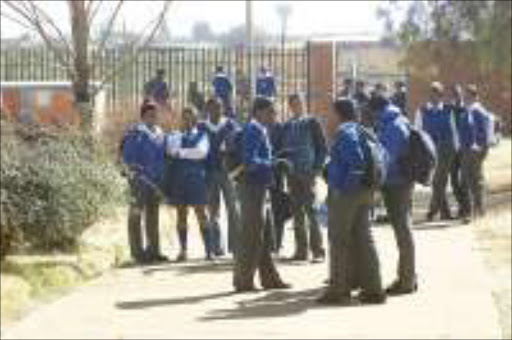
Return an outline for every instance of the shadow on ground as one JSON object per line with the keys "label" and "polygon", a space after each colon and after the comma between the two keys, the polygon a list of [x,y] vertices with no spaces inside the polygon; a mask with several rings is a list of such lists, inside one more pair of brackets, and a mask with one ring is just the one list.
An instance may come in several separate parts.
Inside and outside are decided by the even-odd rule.
{"label": "shadow on ground", "polygon": [[116,303],[116,307],[120,309],[127,310],[136,310],[149,308],[162,307],[167,307],[177,305],[191,304],[213,299],[228,297],[235,294],[234,290],[229,292],[223,292],[205,295],[195,296],[191,296],[178,298],[158,299],[152,299],[136,301],[128,301],[120,302]]}
{"label": "shadow on ground", "polygon": [[355,303],[348,306],[328,306],[320,305],[315,301],[321,294],[324,288],[318,288],[299,291],[274,291],[258,298],[237,302],[237,307],[232,309],[220,309],[209,312],[207,316],[199,317],[198,320],[206,322],[210,321],[243,319],[254,318],[263,318],[282,317],[304,313],[309,309],[326,308],[344,308],[361,307],[362,305]]}

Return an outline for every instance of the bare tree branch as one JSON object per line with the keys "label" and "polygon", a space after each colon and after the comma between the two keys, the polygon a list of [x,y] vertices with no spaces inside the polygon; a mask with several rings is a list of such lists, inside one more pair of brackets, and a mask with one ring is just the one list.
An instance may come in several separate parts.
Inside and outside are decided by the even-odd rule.
{"label": "bare tree branch", "polygon": [[37,32],[34,27],[31,26],[18,19],[7,14],[3,12],[0,12],[0,15],[13,22],[23,27],[28,30]]}
{"label": "bare tree branch", "polygon": [[141,50],[147,47],[152,40],[164,21],[167,13],[172,1],[164,1],[163,7],[156,19],[155,24],[151,30],[150,33],[141,45],[137,48],[137,43],[141,40],[142,37],[137,38],[130,44],[129,48],[131,49],[132,53],[128,55],[126,59],[117,67],[109,74],[104,77],[101,81],[98,87],[94,88],[92,93],[92,97],[96,96],[103,88],[109,82],[121,72],[136,59],[139,55]]}
{"label": "bare tree branch", "polygon": [[[90,27],[92,23],[103,3],[103,0],[95,1],[91,0],[90,3],[90,7],[87,12],[88,16],[88,24]],[[94,8],[93,5],[95,3],[97,4]]]}
{"label": "bare tree branch", "polygon": [[45,43],[52,51],[55,55],[61,64],[65,69],[68,75],[72,80],[74,77],[74,73],[71,68],[69,63],[66,60],[61,50],[56,46],[52,40],[48,35],[45,29],[41,24],[38,17],[31,16],[30,10],[27,4],[23,1],[17,1],[3,0],[2,2],[12,10],[26,20],[28,25],[32,26],[35,31],[41,36]]}
{"label": "bare tree branch", "polygon": [[43,10],[32,1],[28,1],[33,11],[35,16],[41,16],[55,31],[59,37],[61,41],[65,47],[67,52],[72,58],[76,57],[72,49],[69,44],[69,43],[61,29],[59,29],[54,20]]}
{"label": "bare tree branch", "polygon": [[109,19],[106,29],[98,46],[98,52],[100,52],[104,49],[105,45],[109,38],[111,34],[113,26],[123,4],[124,4],[124,0],[119,0],[112,14]]}

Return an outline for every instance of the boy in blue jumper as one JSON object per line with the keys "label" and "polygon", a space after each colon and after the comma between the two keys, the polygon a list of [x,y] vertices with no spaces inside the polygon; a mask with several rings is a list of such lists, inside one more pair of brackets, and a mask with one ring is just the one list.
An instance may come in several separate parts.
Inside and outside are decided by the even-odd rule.
{"label": "boy in blue jumper", "polygon": [[433,181],[432,195],[429,208],[427,215],[427,220],[431,221],[439,211],[442,220],[447,220],[452,218],[446,192],[446,188],[451,168],[458,146],[458,136],[454,118],[449,106],[442,102],[443,92],[443,84],[434,81],[431,85],[431,101],[421,107],[417,115],[416,126],[428,133],[434,142],[438,156],[438,162]]}
{"label": "boy in blue jumper", "polygon": [[468,219],[473,215],[484,215],[484,181],[482,169],[483,163],[487,155],[493,139],[493,121],[491,115],[482,105],[479,100],[478,91],[477,86],[472,84],[467,86],[466,92],[467,100],[467,110],[462,120],[462,134],[461,138],[462,158],[462,173],[463,185],[467,187],[469,192]]}
{"label": "boy in blue jumper", "polygon": [[[463,219],[467,219],[469,212],[469,205],[468,188],[463,184],[462,175],[462,144],[456,152],[450,172],[450,180],[453,194],[458,204],[458,210],[457,217]],[[462,143],[462,139],[464,134],[464,128],[463,120],[467,113],[467,109],[464,102],[462,85],[458,84],[454,84],[451,89],[452,99],[451,103],[449,105],[454,118],[460,143]]]}
{"label": "boy in blue jumper", "polygon": [[226,110],[231,111],[231,106],[233,87],[228,75],[224,70],[223,66],[217,66],[214,77],[212,81],[212,85],[214,90],[215,97],[220,98]]}
{"label": "boy in blue jumper", "polygon": [[[362,303],[383,303],[386,299],[382,286],[379,262],[370,228],[370,208],[373,203],[375,189],[364,184],[365,168],[369,167],[369,154],[365,151],[363,137],[361,132],[354,102],[347,98],[342,98],[335,101],[334,106],[335,113],[340,123],[329,153],[330,159],[327,167],[328,197],[328,232],[330,248],[329,285],[323,295],[318,299],[318,303],[343,305],[350,304],[354,278],[362,288],[358,298]],[[353,269],[357,259],[357,270]],[[353,277],[357,271],[357,278]]]}
{"label": "boy in blue jumper", "polygon": [[[316,178],[322,171],[327,153],[326,140],[320,122],[315,117],[305,114],[301,95],[293,94],[288,97],[288,104],[293,116],[283,127],[283,155],[292,165],[293,170],[287,177],[290,195],[294,202],[295,253],[291,259],[295,260],[304,261],[308,259],[308,248],[310,249],[315,262],[323,260],[325,256],[320,228],[317,220],[316,211],[314,207],[315,199],[315,184]],[[308,220],[308,230],[306,230],[306,215]]]}
{"label": "boy in blue jumper", "polygon": [[271,256],[271,247],[267,244],[269,241],[264,232],[268,217],[265,213],[265,202],[269,187],[272,183],[273,172],[272,149],[266,128],[273,123],[275,116],[272,102],[268,98],[258,97],[254,100],[251,120],[244,126],[243,145],[243,161],[244,173],[239,184],[240,198],[242,219],[235,262],[233,282],[236,292],[255,291],[254,276],[257,269],[263,289],[281,289],[291,287],[283,282],[276,268]]}
{"label": "boy in blue jumper", "polygon": [[221,242],[221,234],[219,222],[220,214],[220,199],[222,194],[227,209],[228,225],[228,246],[230,251],[234,251],[235,247],[235,241],[234,234],[239,222],[239,215],[236,195],[234,184],[228,175],[228,172],[223,163],[223,149],[229,134],[233,133],[238,127],[238,123],[232,117],[227,117],[220,99],[216,98],[210,98],[206,104],[207,121],[203,123],[204,127],[208,134],[210,142],[210,151],[207,160],[207,171],[206,176],[208,205],[210,222],[212,228],[215,253],[218,256],[224,255],[224,251]]}
{"label": "boy in blue jumper", "polygon": [[256,95],[269,98],[274,98],[276,95],[276,88],[275,81],[274,77],[270,71],[270,70],[264,67],[261,67],[256,80]]}
{"label": "boy in blue jumper", "polygon": [[[164,160],[163,133],[157,125],[157,109],[155,104],[145,101],[140,110],[141,122],[129,128],[124,135],[119,149],[122,160],[128,168],[130,189],[132,198],[129,206],[128,229],[128,237],[131,255],[134,260],[139,263],[164,261],[168,259],[160,253],[159,230],[159,199],[158,186]],[[143,231],[146,235],[146,247],[143,246]],[[142,229],[142,218],[144,214],[146,228]]]}
{"label": "boy in blue jumper", "polygon": [[378,111],[376,124],[375,128],[379,141],[386,151],[388,156],[387,163],[387,175],[382,190],[384,202],[394,232],[399,254],[397,270],[397,279],[385,291],[390,295],[398,295],[411,293],[417,290],[417,284],[415,268],[415,254],[414,243],[411,228],[411,206],[414,183],[407,173],[408,166],[407,161],[407,155],[409,147],[410,126],[408,120],[394,104],[386,97],[382,97],[381,106]]}

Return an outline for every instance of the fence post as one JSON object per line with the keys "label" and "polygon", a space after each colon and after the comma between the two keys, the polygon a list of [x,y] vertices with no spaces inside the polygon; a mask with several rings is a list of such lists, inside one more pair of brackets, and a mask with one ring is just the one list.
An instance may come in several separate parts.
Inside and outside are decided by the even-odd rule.
{"label": "fence post", "polygon": [[335,53],[332,42],[310,42],[308,50],[308,99],[310,112],[320,117],[328,139],[333,136],[336,128],[334,118],[329,112],[330,103],[332,99],[334,76],[334,61]]}

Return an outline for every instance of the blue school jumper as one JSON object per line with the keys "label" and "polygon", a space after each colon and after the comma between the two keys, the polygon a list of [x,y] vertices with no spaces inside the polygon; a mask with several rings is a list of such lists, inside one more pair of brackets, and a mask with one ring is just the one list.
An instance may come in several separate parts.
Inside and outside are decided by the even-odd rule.
{"label": "blue school jumper", "polygon": [[[168,198],[168,203],[174,205],[206,205],[206,159],[196,160],[177,158],[173,158],[171,167],[172,175],[170,179],[171,183],[167,183],[168,185],[170,194]],[[183,133],[181,140],[181,148],[195,148],[203,138],[207,138],[205,131],[202,129],[193,129]]]}

